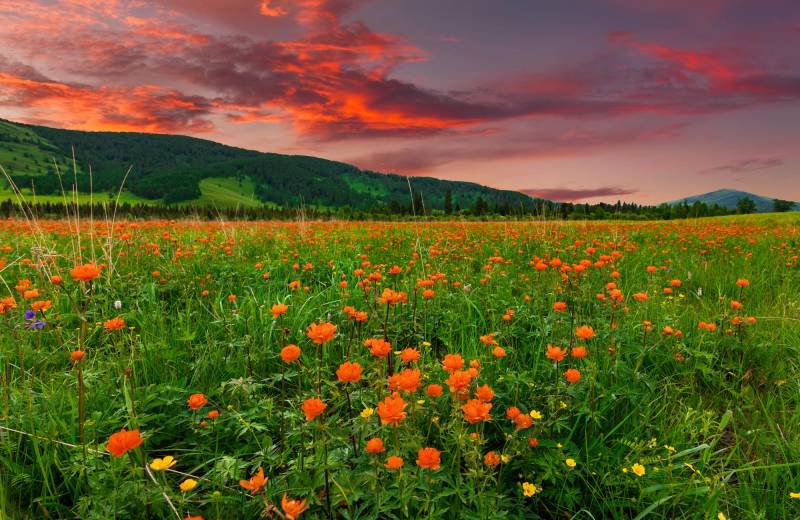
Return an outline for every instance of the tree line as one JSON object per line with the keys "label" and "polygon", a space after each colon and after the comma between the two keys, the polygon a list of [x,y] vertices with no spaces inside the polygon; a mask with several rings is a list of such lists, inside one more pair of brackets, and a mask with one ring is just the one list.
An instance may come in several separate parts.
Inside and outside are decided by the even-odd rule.
{"label": "tree line", "polygon": [[[538,218],[556,220],[668,220],[751,213],[755,212],[755,203],[747,198],[741,199],[735,209],[730,210],[715,204],[710,206],[700,201],[688,204],[649,206],[621,202],[592,204],[559,203],[539,200],[531,205],[489,204],[479,196],[471,207],[464,208],[453,202],[451,194],[447,194],[442,208],[431,208],[425,205],[421,193],[415,193],[410,203],[404,204],[397,203],[367,210],[357,209],[347,205],[338,207],[292,206],[235,207],[221,208],[205,205],[132,204],[127,202],[115,206],[113,201],[67,205],[49,202],[22,205],[10,198],[0,202],[0,216],[21,218],[27,216],[58,218],[79,214],[102,218],[113,215],[119,218],[144,219],[157,218],[178,219],[193,218],[203,220],[292,220],[302,217],[311,219],[380,220],[404,220],[416,218],[437,219],[463,218],[478,219],[507,218],[523,219]],[[779,212],[793,210],[794,203],[777,199],[774,202],[774,210]]]}

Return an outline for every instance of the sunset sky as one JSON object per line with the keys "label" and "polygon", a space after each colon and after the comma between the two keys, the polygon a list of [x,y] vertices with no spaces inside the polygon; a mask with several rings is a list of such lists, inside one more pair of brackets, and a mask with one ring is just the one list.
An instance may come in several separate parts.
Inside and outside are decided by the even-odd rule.
{"label": "sunset sky", "polygon": [[651,204],[720,188],[741,189],[772,197],[800,200],[800,2],[793,0],[599,0],[549,1],[517,0],[0,0],[0,118],[75,129],[181,133],[262,151],[321,156],[380,171],[471,181],[557,200],[606,201],[625,200]]}

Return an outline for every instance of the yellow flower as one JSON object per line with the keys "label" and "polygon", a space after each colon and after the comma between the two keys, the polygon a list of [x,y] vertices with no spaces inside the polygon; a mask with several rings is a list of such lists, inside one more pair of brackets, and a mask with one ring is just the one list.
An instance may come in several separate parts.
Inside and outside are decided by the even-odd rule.
{"label": "yellow flower", "polygon": [[556,447],[559,449],[560,449],[564,446],[560,443],[557,443]]}
{"label": "yellow flower", "polygon": [[790,492],[789,495],[791,499],[800,499],[800,492]]}
{"label": "yellow flower", "polygon": [[197,485],[198,484],[196,480],[190,478],[185,480],[179,484],[179,487],[182,492],[186,493],[194,489]]}
{"label": "yellow flower", "polygon": [[365,419],[366,419],[373,415],[374,413],[374,409],[369,407],[366,407],[360,414],[360,416]]}
{"label": "yellow flower", "polygon": [[727,518],[725,514],[721,512],[718,512],[717,515],[717,519],[720,520],[727,520]]}
{"label": "yellow flower", "polygon": [[417,400],[417,404],[420,405],[424,405],[425,401],[426,400],[419,399],[421,400]]}
{"label": "yellow flower", "polygon": [[559,405],[561,409],[566,409],[568,406],[565,402],[561,401]]}
{"label": "yellow flower", "polygon": [[622,472],[626,474],[629,471],[627,467],[623,467],[622,470]]}
{"label": "yellow flower", "polygon": [[502,454],[501,457],[501,461],[504,463],[508,463],[511,459],[511,457],[505,454]]}
{"label": "yellow flower", "polygon": [[532,416],[530,417],[536,420],[541,420],[543,417],[541,413],[539,411],[535,410],[531,410],[530,414],[528,415]]}
{"label": "yellow flower", "polygon": [[168,455],[163,458],[158,458],[153,460],[150,464],[150,468],[155,471],[164,471],[174,466],[178,461],[172,457]]}
{"label": "yellow flower", "polygon": [[565,462],[568,467],[573,468],[576,466],[576,463],[574,459],[570,458],[567,458]]}
{"label": "yellow flower", "polygon": [[431,343],[427,341],[424,341],[420,344],[425,347],[430,347],[431,345]]}
{"label": "yellow flower", "polygon": [[644,466],[638,463],[636,463],[632,465],[631,469],[636,475],[640,477],[644,475],[646,472],[646,470]]}
{"label": "yellow flower", "polygon": [[536,494],[539,490],[536,485],[528,482],[523,482],[525,483],[522,483],[523,492],[524,496],[529,497],[531,497]]}
{"label": "yellow flower", "polygon": [[669,445],[665,445],[664,448],[671,454],[675,453],[676,451],[677,450],[673,447]]}

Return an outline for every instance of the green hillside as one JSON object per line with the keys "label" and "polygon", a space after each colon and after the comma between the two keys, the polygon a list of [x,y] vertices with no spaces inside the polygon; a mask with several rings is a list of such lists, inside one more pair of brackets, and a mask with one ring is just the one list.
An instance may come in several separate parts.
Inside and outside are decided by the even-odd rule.
{"label": "green hillside", "polygon": [[[116,194],[128,169],[132,168],[125,186],[127,200],[171,204],[197,204],[221,207],[254,207],[263,205],[293,207],[302,205],[331,208],[350,207],[356,210],[409,209],[413,198],[415,210],[474,208],[483,205],[508,212],[521,209],[530,210],[536,201],[521,193],[494,189],[472,183],[447,181],[423,177],[406,177],[360,170],[352,165],[314,157],[256,152],[186,136],[112,132],[84,132],[21,124],[0,120],[0,163],[11,175],[18,186],[27,188],[46,198],[60,194],[63,186],[69,190],[77,176],[77,188],[81,193]],[[79,173],[74,177],[71,165],[73,150]],[[63,175],[60,182],[52,165],[54,159]],[[0,187],[0,199],[9,192],[5,184]]]}

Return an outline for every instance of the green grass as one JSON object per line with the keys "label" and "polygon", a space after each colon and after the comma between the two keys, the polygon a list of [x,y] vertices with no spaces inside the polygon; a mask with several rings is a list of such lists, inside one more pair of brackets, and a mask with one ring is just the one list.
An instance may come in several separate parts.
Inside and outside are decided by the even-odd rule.
{"label": "green grass", "polygon": [[[43,175],[54,171],[54,161],[57,165],[61,173],[72,172],[72,163],[71,159],[61,154],[55,146],[29,129],[10,124],[0,119],[0,165],[10,174]],[[5,186],[5,179],[1,185]]]}
{"label": "green grass", "polygon": [[251,179],[247,178],[240,181],[234,178],[207,178],[200,181],[201,198],[195,200],[186,202],[185,204],[196,205],[210,205],[221,208],[240,207],[246,208],[259,207],[263,206],[263,202],[259,201],[255,194],[255,184]]}
{"label": "green grass", "polygon": [[[24,221],[0,221],[0,284],[19,304],[0,313],[0,518],[176,518],[164,496],[184,515],[203,515],[205,519],[258,518],[268,506],[280,508],[282,495],[309,501],[302,518],[368,518],[611,518],[782,518],[800,518],[800,503],[788,494],[800,491],[800,252],[797,215],[760,215],[692,221],[633,223],[580,222],[314,223],[161,221],[117,222],[111,249],[101,224],[93,241],[85,223],[79,240],[73,223],[43,221],[35,235]],[[363,340],[386,336],[394,353],[410,346],[419,350],[420,388],[402,394],[408,406],[398,428],[380,423],[379,412],[365,418],[358,414],[387,398],[387,359],[373,356]],[[493,388],[491,421],[468,423],[441,363],[447,353],[478,361],[477,377],[469,382],[468,397],[474,397],[480,384]],[[123,427],[141,430],[143,445],[119,458],[108,455],[106,442]],[[91,258],[110,265],[90,287],[72,280],[69,270]],[[31,330],[22,313],[36,300],[50,300],[43,330]],[[309,325],[323,321],[337,325],[337,336],[320,346],[305,335]],[[342,383],[335,373],[345,358],[364,367],[360,382]],[[416,462],[421,446],[441,450],[440,469],[419,469]],[[261,494],[251,495],[239,485],[261,467],[269,479]],[[149,478],[142,464],[169,455],[178,459],[174,468]],[[325,413],[308,422],[302,411],[304,400],[320,396],[327,405]],[[506,416],[513,408],[542,414],[521,430]],[[388,307],[378,297],[389,287],[406,293],[407,302]],[[303,350],[299,362],[282,362],[280,349],[291,342]],[[499,359],[480,338],[492,332],[507,356]],[[363,452],[367,439],[382,438],[386,451],[371,455]],[[402,455],[406,465],[397,472],[384,468],[388,455]],[[568,353],[559,362],[547,358],[547,345],[562,346]],[[209,403],[193,411],[186,404],[194,393],[204,393]],[[200,484],[186,494],[177,487],[190,474]],[[127,326],[109,333],[103,323],[120,316]],[[584,340],[575,335],[578,325],[590,325],[596,335]],[[363,323],[347,317],[345,306],[368,313]],[[431,383],[444,386],[443,396],[431,398],[424,389]],[[498,467],[483,462],[490,450],[505,457]],[[578,359],[568,354],[576,344],[585,345],[589,355]],[[279,301],[289,306],[285,314],[275,319],[270,307]],[[569,368],[580,370],[581,381],[568,383],[563,373]],[[535,496],[523,495],[524,481],[538,486]],[[74,350],[86,352],[79,365],[69,360]],[[395,372],[404,366],[398,354],[390,354]],[[60,286],[48,281],[53,273],[66,278]],[[79,420],[80,395],[85,399],[85,419]],[[647,469],[641,477],[631,472],[634,463]],[[566,302],[567,312],[555,311],[554,302]],[[698,328],[699,322],[714,323],[714,331]],[[40,295],[24,299],[32,286]],[[426,284],[435,294],[423,300]],[[584,259],[590,267],[575,274]]]}
{"label": "green grass", "polygon": [[[66,200],[68,204],[74,203],[76,198],[79,204],[98,203],[114,204],[117,199],[117,194],[99,193],[92,194],[86,193],[67,193],[64,195],[43,195],[35,194],[28,188],[24,188],[20,190],[26,204],[46,203],[61,204]],[[123,191],[120,195],[119,200],[119,204],[146,204],[151,205],[160,203],[160,201],[155,201],[142,198],[135,195],[129,192]],[[11,189],[0,189],[0,200],[4,200],[8,199],[17,202],[17,197]]]}

